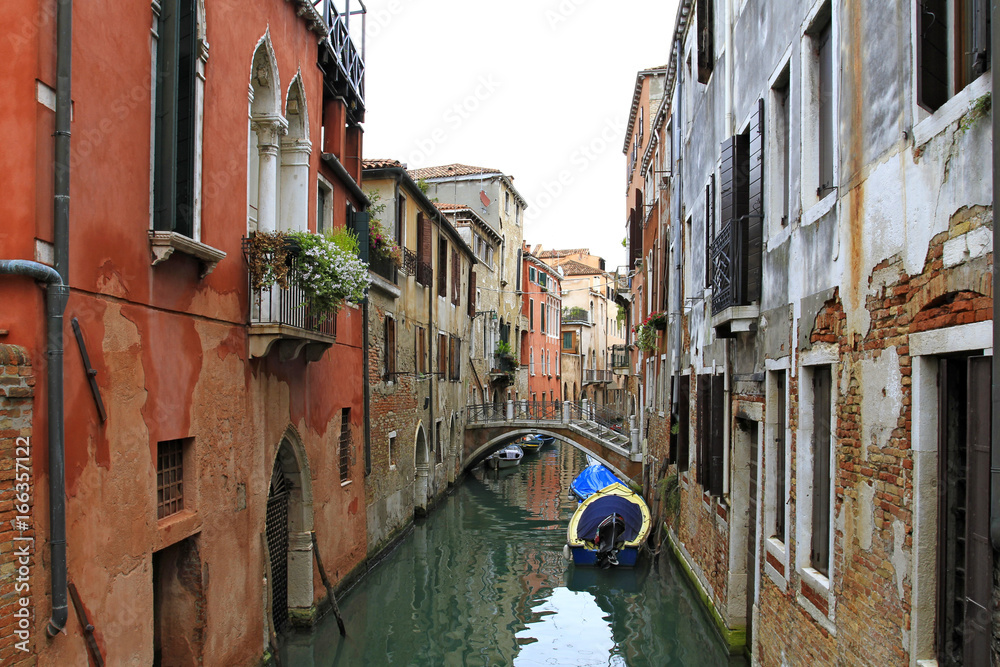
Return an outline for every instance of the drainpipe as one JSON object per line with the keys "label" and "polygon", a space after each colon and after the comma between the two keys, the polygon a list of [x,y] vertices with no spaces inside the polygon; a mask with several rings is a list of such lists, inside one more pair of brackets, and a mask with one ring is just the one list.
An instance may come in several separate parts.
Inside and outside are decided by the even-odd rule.
{"label": "drainpipe", "polygon": [[725,89],[725,137],[735,135],[734,125],[733,96],[733,74],[735,58],[733,52],[733,0],[725,0],[725,42],[726,64]]}
{"label": "drainpipe", "polygon": [[[1000,347],[1000,331],[994,323],[993,332],[992,391],[991,458],[991,524],[990,529],[991,539],[994,549],[1000,549],[1000,421],[997,417],[1000,413],[1000,391],[997,384],[1000,379],[1000,363],[996,354]],[[1000,153],[994,143],[993,150],[993,189],[994,195],[998,190],[998,181],[997,174],[1000,169]],[[991,25],[996,26],[1000,17],[1000,0],[991,0]],[[995,56],[1000,48],[1000,30],[994,29],[991,35],[991,52]],[[997,67],[992,67],[992,91],[1000,91],[1000,77],[997,72]],[[994,268],[993,275],[993,295],[1000,293],[1000,278]],[[994,112],[992,123],[993,137],[1000,135],[1000,121]],[[995,262],[998,255],[998,245],[997,236],[994,231],[993,240],[993,257]],[[993,229],[997,230],[997,212],[994,205],[993,220]]]}
{"label": "drainpipe", "polygon": [[[47,413],[48,434],[50,527],[52,616],[45,631],[53,638],[65,626],[67,618],[67,568],[66,561],[64,411],[63,392],[63,315],[68,297],[69,290],[58,271],[49,266],[28,260],[0,260],[0,274],[27,276],[47,284],[46,293],[47,383],[48,408]],[[61,245],[67,245],[64,239]],[[68,212],[68,205],[63,209]]]}
{"label": "drainpipe", "polygon": [[370,385],[370,373],[368,352],[370,343],[369,324],[369,311],[370,299],[367,294],[362,304],[363,326],[362,330],[363,372],[363,395],[364,429],[363,436],[364,440],[365,474],[370,474],[372,470],[371,445],[371,434]]}
{"label": "drainpipe", "polygon": [[681,153],[681,144],[682,130],[684,69],[681,65],[681,44],[679,40],[675,42],[674,57],[678,71],[677,96],[677,122],[672,123],[672,134],[671,139],[675,160],[677,212],[673,227],[673,252],[675,296],[675,306],[676,320],[674,328],[674,371],[675,377],[672,398],[672,414],[677,414],[679,409],[679,383],[681,376],[681,357],[683,292],[681,259],[682,255],[683,199],[683,177]]}

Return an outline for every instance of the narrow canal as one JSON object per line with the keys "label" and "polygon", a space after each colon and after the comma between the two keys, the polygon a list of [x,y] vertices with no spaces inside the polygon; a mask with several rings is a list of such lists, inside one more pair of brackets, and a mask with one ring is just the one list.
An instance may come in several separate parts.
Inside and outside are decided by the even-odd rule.
{"label": "narrow canal", "polygon": [[743,665],[741,658],[731,661],[683,573],[665,547],[656,558],[645,558],[636,569],[603,571],[574,567],[563,559],[567,523],[577,503],[568,497],[568,486],[587,461],[577,449],[556,443],[525,457],[520,467],[498,472],[477,470],[403,540],[402,544],[339,602],[348,632],[345,639],[339,635],[332,613],[311,633],[290,636],[281,653],[283,667],[404,665],[409,666],[588,666]]}

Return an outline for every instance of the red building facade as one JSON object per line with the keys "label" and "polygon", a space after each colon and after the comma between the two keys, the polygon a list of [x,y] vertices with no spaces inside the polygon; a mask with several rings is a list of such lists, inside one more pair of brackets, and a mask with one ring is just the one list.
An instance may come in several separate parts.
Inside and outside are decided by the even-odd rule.
{"label": "red building facade", "polygon": [[[269,637],[291,623],[309,623],[326,594],[314,567],[314,543],[333,582],[343,581],[366,557],[363,308],[347,304],[336,316],[304,315],[291,290],[249,288],[245,241],[254,231],[313,231],[363,222],[367,200],[360,187],[365,60],[350,37],[349,18],[329,2],[262,0],[250,12],[200,0],[165,0],[146,3],[29,1],[3,4],[0,15],[15,37],[4,45],[6,103],[0,124],[11,141],[0,162],[8,187],[0,201],[0,296],[5,304],[0,319],[0,451],[25,452],[28,506],[20,508],[10,472],[0,482],[0,522],[7,527],[24,508],[23,530],[6,531],[4,542],[34,537],[26,566],[30,588],[13,598],[19,564],[9,548],[0,557],[0,592],[5,620],[22,606],[28,620],[0,627],[0,658],[6,664],[83,665],[96,650],[108,664],[152,664],[157,657],[184,664],[252,664],[268,651]],[[60,330],[65,343],[62,358],[51,350]],[[64,318],[46,318],[46,296]],[[30,278],[52,280],[48,290]],[[82,629],[93,624],[93,643]]]}
{"label": "red building facade", "polygon": [[530,249],[526,244],[522,257],[522,293],[523,315],[529,326],[522,330],[521,351],[521,364],[528,367],[528,399],[534,401],[563,401],[561,390],[560,345],[560,335],[562,306],[561,289],[561,274],[531,254]]}

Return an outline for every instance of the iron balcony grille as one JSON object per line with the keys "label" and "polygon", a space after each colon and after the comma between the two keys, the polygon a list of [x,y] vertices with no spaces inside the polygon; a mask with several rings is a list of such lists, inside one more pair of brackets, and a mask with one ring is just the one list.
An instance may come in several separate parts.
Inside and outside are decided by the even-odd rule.
{"label": "iron balcony grille", "polygon": [[369,269],[377,275],[385,279],[392,284],[398,284],[398,280],[397,276],[398,266],[396,262],[392,258],[388,258],[371,255],[369,263]]}
{"label": "iron balcony grille", "polygon": [[362,41],[365,30],[365,11],[363,2],[357,3],[362,7],[361,11],[350,9],[350,0],[347,0],[343,13],[337,9],[333,0],[315,0],[313,6],[322,18],[324,26],[328,29],[328,36],[323,42],[332,53],[339,70],[363,106],[365,95],[365,72],[364,43],[362,43],[362,51],[359,52],[350,36],[350,19],[353,14],[362,14]]}
{"label": "iron balcony grille", "polygon": [[613,372],[609,370],[585,369],[584,372],[584,384],[601,383],[611,382],[613,379]]}
{"label": "iron balcony grille", "polygon": [[417,272],[417,257],[414,252],[404,247],[405,248],[401,248],[403,257],[402,266],[399,268],[401,272],[408,276],[416,276]]}
{"label": "iron balcony grille", "polygon": [[[248,275],[248,292],[250,296],[250,306],[249,325],[284,325],[333,337],[336,336],[336,314],[332,312],[313,312],[309,309],[306,297],[298,283],[300,274],[294,265],[294,259],[300,251],[296,248],[289,248],[287,260],[289,267],[287,277],[287,289],[276,285],[254,290]],[[246,259],[249,248],[249,239],[243,238],[243,251]],[[263,261],[268,262],[273,257],[273,253],[263,253]]]}
{"label": "iron balcony grille", "polygon": [[748,237],[748,217],[744,216],[728,222],[711,245],[712,285],[712,303],[713,313],[720,313],[730,307],[746,305],[747,269],[746,254]]}
{"label": "iron balcony grille", "polygon": [[424,286],[431,286],[433,281],[433,270],[431,264],[426,262],[417,262],[417,270],[416,277],[418,283]]}

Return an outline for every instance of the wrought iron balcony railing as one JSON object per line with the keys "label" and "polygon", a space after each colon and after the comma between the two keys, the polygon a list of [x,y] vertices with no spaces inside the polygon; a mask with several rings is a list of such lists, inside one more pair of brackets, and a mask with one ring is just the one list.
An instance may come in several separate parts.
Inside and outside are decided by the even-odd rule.
{"label": "wrought iron balcony railing", "polygon": [[732,221],[724,227],[711,246],[712,288],[712,306],[714,314],[718,314],[730,307],[748,305],[748,238],[749,216],[743,216]]}
{"label": "wrought iron balcony railing", "polygon": [[417,258],[415,253],[407,248],[401,248],[403,256],[403,260],[400,269],[402,273],[408,276],[415,276],[417,272]]}
{"label": "wrought iron balcony railing", "polygon": [[394,285],[398,284],[398,278],[397,276],[398,266],[395,260],[388,258],[371,255],[369,263],[369,268],[372,272],[388,281]]}
{"label": "wrought iron balcony railing", "polygon": [[[293,262],[299,250],[290,247],[286,260],[288,267],[286,289],[276,285],[254,289],[252,281],[248,279],[249,309],[249,321],[251,337],[258,340],[251,340],[251,352],[254,357],[264,356],[269,352],[273,344],[281,340],[294,340],[299,342],[292,346],[286,346],[281,356],[294,359],[307,343],[319,343],[314,353],[319,354],[336,339],[336,312],[311,312],[305,294],[300,286],[300,275]],[[258,260],[265,263],[273,261],[273,253],[263,252]],[[243,239],[243,250],[248,259],[249,239]]]}
{"label": "wrought iron balcony railing", "polygon": [[613,381],[613,372],[610,370],[584,369],[584,375],[583,384],[607,383]]}
{"label": "wrought iron balcony railing", "polygon": [[431,264],[426,262],[417,262],[417,269],[416,276],[417,282],[424,286],[431,286],[433,281],[433,270]]}
{"label": "wrought iron balcony railing", "polygon": [[[365,54],[366,8],[362,0],[355,0],[361,9],[351,10],[351,0],[343,0],[344,9],[338,9],[336,0],[314,0],[313,6],[322,19],[328,33],[324,43],[331,53],[342,75],[363,107],[365,95]],[[350,27],[351,17],[360,14],[362,25],[361,31],[362,44],[360,52],[352,40]]]}

